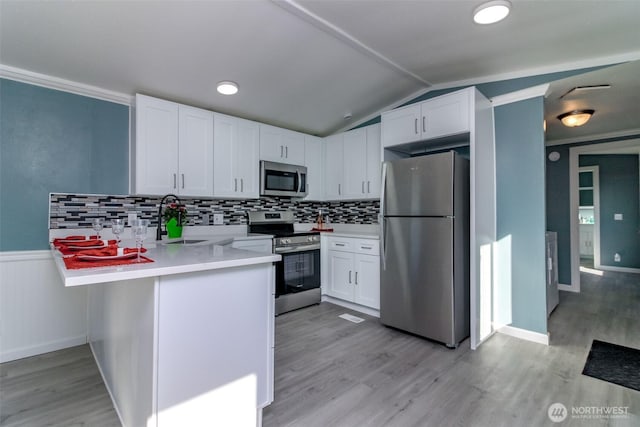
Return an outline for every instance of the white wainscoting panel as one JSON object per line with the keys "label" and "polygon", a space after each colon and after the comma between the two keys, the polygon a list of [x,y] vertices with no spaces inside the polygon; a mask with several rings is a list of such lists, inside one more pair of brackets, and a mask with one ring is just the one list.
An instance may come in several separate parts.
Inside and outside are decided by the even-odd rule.
{"label": "white wainscoting panel", "polygon": [[87,292],[85,287],[64,288],[49,250],[38,251],[0,252],[0,363],[87,343]]}

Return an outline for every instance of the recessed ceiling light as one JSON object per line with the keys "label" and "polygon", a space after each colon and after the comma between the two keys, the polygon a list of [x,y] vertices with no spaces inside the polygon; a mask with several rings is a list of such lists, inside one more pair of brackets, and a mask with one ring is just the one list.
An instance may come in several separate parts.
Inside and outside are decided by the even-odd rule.
{"label": "recessed ceiling light", "polygon": [[238,91],[238,86],[235,82],[229,81],[222,81],[217,84],[217,90],[220,94],[227,95],[232,95],[237,93]]}
{"label": "recessed ceiling light", "polygon": [[481,5],[474,10],[473,18],[475,23],[482,24],[490,24],[498,22],[504,19],[509,14],[511,6],[510,2],[506,0],[493,0],[495,1],[490,1]]}

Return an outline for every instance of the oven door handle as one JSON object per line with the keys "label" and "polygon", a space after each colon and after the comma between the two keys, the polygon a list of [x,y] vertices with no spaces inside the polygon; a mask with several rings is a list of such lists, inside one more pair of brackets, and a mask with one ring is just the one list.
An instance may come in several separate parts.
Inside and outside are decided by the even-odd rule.
{"label": "oven door handle", "polygon": [[318,250],[320,249],[320,245],[316,244],[311,244],[313,245],[307,245],[292,247],[275,248],[273,253],[289,253],[307,251],[314,250]]}

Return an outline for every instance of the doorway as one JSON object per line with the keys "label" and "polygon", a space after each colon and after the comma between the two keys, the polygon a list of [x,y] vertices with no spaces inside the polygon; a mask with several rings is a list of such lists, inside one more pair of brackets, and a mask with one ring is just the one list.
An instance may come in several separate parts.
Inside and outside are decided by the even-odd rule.
{"label": "doorway", "polygon": [[599,188],[599,166],[579,167],[578,207],[579,215],[578,219],[579,225],[579,243],[580,265],[581,269],[585,268],[592,269],[600,267],[600,231]]}
{"label": "doorway", "polygon": [[[570,168],[570,206],[571,262],[571,286],[565,286],[562,290],[580,292],[580,226],[579,222],[580,216],[580,155],[599,155],[622,154],[640,156],[640,138],[620,141],[571,147],[569,156]],[[615,266],[619,261],[623,261],[625,254],[614,251],[609,255],[611,259],[603,260],[601,251],[602,237],[599,231],[596,236],[596,229],[601,231],[602,219],[599,212],[598,217],[594,219],[594,225],[597,221],[599,226],[594,229],[593,251],[594,269],[635,273],[640,273],[640,268],[635,267],[621,267]],[[599,171],[598,211],[601,210],[602,183],[601,179],[602,171]],[[621,216],[620,224],[627,221],[639,221],[636,214],[636,218],[632,218]],[[633,234],[640,236],[640,225],[636,223],[636,228]],[[640,182],[640,175],[635,177],[636,182]],[[606,217],[609,219],[616,220],[618,219]]]}

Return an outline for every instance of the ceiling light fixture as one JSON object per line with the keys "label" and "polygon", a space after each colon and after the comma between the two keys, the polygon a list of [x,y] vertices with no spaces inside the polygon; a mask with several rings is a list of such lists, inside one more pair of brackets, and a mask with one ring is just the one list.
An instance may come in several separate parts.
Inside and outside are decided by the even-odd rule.
{"label": "ceiling light fixture", "polygon": [[229,81],[222,81],[217,84],[217,90],[220,94],[227,95],[233,95],[237,93],[238,91],[238,86],[235,82]]}
{"label": "ceiling light fixture", "polygon": [[511,3],[506,0],[493,0],[485,3],[479,6],[474,10],[473,17],[474,21],[478,24],[492,24],[500,21],[507,17],[510,11]]}
{"label": "ceiling light fixture", "polygon": [[577,110],[561,114],[557,117],[565,126],[570,127],[576,127],[581,126],[588,122],[592,115],[594,114],[595,110],[589,109],[585,110]]}

